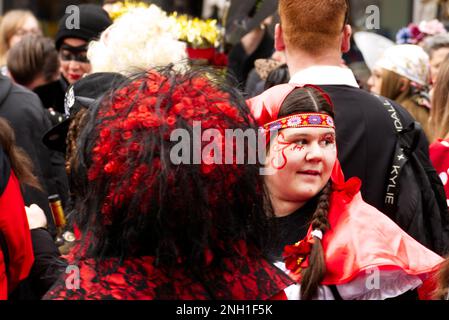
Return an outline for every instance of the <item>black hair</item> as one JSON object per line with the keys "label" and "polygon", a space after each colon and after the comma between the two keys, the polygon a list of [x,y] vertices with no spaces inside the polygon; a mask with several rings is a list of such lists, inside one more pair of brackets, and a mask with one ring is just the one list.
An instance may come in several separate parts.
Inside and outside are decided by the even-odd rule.
{"label": "black hair", "polygon": [[[172,267],[179,263],[185,268],[199,274],[205,265],[205,251],[209,252],[215,257],[241,255],[234,245],[241,240],[255,247],[248,254],[256,256],[263,245],[263,236],[269,229],[270,216],[265,213],[263,205],[264,195],[262,178],[259,174],[259,165],[248,164],[218,165],[174,164],[170,159],[170,152],[177,142],[170,141],[170,132],[174,129],[184,129],[192,136],[192,112],[201,112],[202,129],[256,129],[253,119],[241,94],[234,88],[225,83],[220,75],[209,69],[192,70],[182,73],[168,67],[134,75],[95,106],[89,109],[85,126],[80,136],[78,150],[71,166],[70,177],[75,200],[72,218],[84,235],[86,252],[93,258],[142,256],[146,255],[155,256],[157,263],[165,267]],[[129,129],[131,133],[127,140],[123,140],[125,120],[143,108],[149,108],[147,116],[163,119],[159,126]],[[111,140],[121,141],[117,146],[113,145],[105,157],[98,157],[98,148],[103,148],[101,136],[107,131]],[[105,172],[107,164],[116,159],[119,163],[120,152],[128,152],[118,170],[112,175]],[[126,191],[133,183],[137,180],[133,194]],[[223,106],[230,106],[224,111],[220,111]],[[157,82],[155,76],[164,79]],[[136,177],[137,171],[142,176]]]}
{"label": "black hair", "polygon": [[290,75],[289,72],[288,67],[285,63],[269,73],[264,85],[264,90],[267,90],[272,87],[281,84],[288,83],[290,79]]}

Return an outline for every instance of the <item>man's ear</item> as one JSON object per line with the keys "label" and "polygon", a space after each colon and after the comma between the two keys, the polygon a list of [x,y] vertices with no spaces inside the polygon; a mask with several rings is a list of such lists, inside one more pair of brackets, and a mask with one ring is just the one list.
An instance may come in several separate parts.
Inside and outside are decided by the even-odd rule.
{"label": "man's ear", "polygon": [[343,30],[342,40],[341,45],[341,51],[342,53],[346,53],[350,51],[351,45],[352,27],[348,24],[346,24]]}
{"label": "man's ear", "polygon": [[285,49],[285,44],[283,36],[282,29],[281,25],[278,22],[275,27],[275,49],[278,51],[284,51]]}

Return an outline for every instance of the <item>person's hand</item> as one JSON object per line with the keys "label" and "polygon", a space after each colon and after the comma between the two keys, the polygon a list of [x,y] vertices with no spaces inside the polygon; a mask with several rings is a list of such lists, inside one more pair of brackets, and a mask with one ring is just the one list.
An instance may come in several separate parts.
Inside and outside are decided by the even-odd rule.
{"label": "person's hand", "polygon": [[30,230],[41,228],[46,228],[47,224],[47,219],[44,212],[38,205],[34,204],[33,204],[29,207],[25,206],[25,208],[29,225]]}

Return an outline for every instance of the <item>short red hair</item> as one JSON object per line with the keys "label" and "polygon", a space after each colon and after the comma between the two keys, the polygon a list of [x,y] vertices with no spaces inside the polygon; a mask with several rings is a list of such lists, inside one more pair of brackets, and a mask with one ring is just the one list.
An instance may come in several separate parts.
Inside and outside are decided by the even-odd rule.
{"label": "short red hair", "polygon": [[287,46],[294,49],[300,49],[315,54],[330,46],[334,43],[337,43],[346,21],[349,8],[347,0],[279,0],[279,14],[280,14],[284,40]]}

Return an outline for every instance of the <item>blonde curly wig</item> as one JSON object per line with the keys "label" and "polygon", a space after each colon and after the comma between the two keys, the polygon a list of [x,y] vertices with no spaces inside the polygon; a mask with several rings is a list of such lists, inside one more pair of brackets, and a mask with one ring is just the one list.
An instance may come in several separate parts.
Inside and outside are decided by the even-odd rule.
{"label": "blonde curly wig", "polygon": [[117,72],[128,76],[138,70],[146,70],[150,68],[168,65],[172,63],[176,65],[184,65],[187,60],[186,47],[185,43],[177,40],[177,36],[174,31],[173,21],[169,18],[165,12],[155,5],[145,8],[134,8],[116,20],[108,29],[104,31],[99,41],[91,42],[88,51],[88,57],[92,66],[92,72]]}

